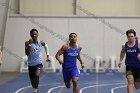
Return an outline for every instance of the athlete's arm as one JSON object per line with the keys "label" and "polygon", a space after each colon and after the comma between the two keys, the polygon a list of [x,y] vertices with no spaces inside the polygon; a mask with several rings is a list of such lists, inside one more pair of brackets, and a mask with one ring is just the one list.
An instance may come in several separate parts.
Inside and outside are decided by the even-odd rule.
{"label": "athlete's arm", "polygon": [[79,50],[80,50],[77,58],[79,61],[81,65],[82,70],[84,67],[85,67],[80,55],[81,55],[80,52],[82,49],[83,48],[79,46]]}
{"label": "athlete's arm", "polygon": [[121,67],[125,54],[125,47],[126,46],[122,45],[122,49],[120,53],[120,61],[118,65],[120,67]]}
{"label": "athlete's arm", "polygon": [[65,63],[60,59],[60,57],[68,48],[68,46],[67,45],[63,45],[58,51],[55,56],[57,60],[58,60],[60,64],[61,64]]}
{"label": "athlete's arm", "polygon": [[139,52],[137,57],[140,61],[140,40],[138,43]]}
{"label": "athlete's arm", "polygon": [[140,42],[139,40],[138,45],[139,51],[140,49]]}
{"label": "athlete's arm", "polygon": [[25,43],[25,53],[28,57],[29,54],[30,48],[29,42],[27,40]]}
{"label": "athlete's arm", "polygon": [[49,49],[47,43],[46,43],[43,41],[41,41],[42,46],[44,46],[45,52],[47,56],[47,61],[50,61],[49,54]]}
{"label": "athlete's arm", "polygon": [[29,41],[26,41],[25,44],[25,53],[28,57],[30,51],[30,47],[33,41],[32,39],[29,39]]}

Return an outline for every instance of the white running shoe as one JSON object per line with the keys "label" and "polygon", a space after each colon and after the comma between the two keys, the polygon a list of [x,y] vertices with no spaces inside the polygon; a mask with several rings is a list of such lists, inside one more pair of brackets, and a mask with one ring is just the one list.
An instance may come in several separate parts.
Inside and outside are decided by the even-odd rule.
{"label": "white running shoe", "polygon": [[33,93],[38,93],[38,91],[39,90],[35,89],[34,88]]}

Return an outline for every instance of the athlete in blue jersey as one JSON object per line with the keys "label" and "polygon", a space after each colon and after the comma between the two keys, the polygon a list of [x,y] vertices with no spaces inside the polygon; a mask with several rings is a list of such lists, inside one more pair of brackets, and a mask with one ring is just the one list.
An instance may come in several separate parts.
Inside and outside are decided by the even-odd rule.
{"label": "athlete in blue jersey", "polygon": [[41,50],[42,52],[42,46],[44,46],[47,57],[47,61],[50,62],[49,57],[49,52],[47,44],[43,41],[40,41],[36,38],[38,38],[38,31],[36,29],[32,29],[30,32],[31,39],[28,40],[30,41],[26,41],[25,44],[25,53],[28,57],[28,65],[29,75],[31,82],[32,87],[34,88],[33,93],[38,93],[38,87],[39,81],[40,71],[43,65],[42,64],[42,55]]}
{"label": "athlete in blue jersey", "polygon": [[123,59],[126,53],[125,66],[126,64],[126,77],[128,82],[128,86],[127,87],[128,93],[135,93],[133,92],[134,90],[133,91],[134,85],[136,89],[139,89],[140,87],[140,53],[139,55],[140,51],[140,40],[139,42],[137,37],[136,39],[136,33],[133,29],[129,29],[131,30],[126,31],[127,38],[128,40],[122,47],[122,49],[120,55],[120,61],[118,65],[120,67],[121,67]]}
{"label": "athlete in blue jersey", "polygon": [[[73,87],[73,93],[78,93],[78,76],[79,74],[76,63],[77,59],[79,60],[81,64],[81,68],[84,68],[84,64],[81,59],[80,54],[80,52],[82,48],[77,44],[76,45],[77,38],[77,34],[75,33],[70,33],[69,38],[70,43],[68,44],[63,45],[58,51],[56,55],[56,59],[58,60],[61,65],[62,63],[62,69],[64,82],[67,88],[70,88],[71,86],[71,81],[72,79]],[[62,55],[63,53],[63,60],[60,59],[60,55]]]}

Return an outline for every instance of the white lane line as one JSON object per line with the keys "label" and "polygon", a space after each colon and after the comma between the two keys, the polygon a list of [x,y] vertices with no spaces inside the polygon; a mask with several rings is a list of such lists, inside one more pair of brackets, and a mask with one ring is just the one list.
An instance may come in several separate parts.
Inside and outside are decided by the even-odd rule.
{"label": "white lane line", "polygon": [[15,92],[13,93],[18,93],[23,90],[32,86],[27,86],[22,88],[21,88]]}
{"label": "white lane line", "polygon": [[45,93],[51,93],[51,91],[58,88],[64,87],[66,86],[59,86],[51,88],[48,92]]}
{"label": "white lane line", "polygon": [[103,84],[91,86],[83,87],[82,90],[81,88],[79,93],[80,93],[84,92],[82,91],[86,89],[95,87],[100,86],[101,87],[102,86],[106,86],[115,85],[124,84],[126,83],[117,83],[113,84]]}
{"label": "white lane line", "polygon": [[[95,83],[83,83],[78,85],[96,84],[96,85],[93,86],[91,87],[96,87],[96,86],[105,85],[106,84],[106,85],[110,85],[110,83],[107,84],[107,82],[102,82],[102,84],[99,85],[97,85],[96,81]],[[50,93],[53,90],[57,89],[57,88],[64,88],[65,86],[64,85],[63,86],[56,86],[56,87],[52,87],[51,89],[49,89],[49,91],[45,93]],[[117,83],[113,84],[114,86],[115,84],[126,84],[121,82],[117,82]],[[111,85],[112,85],[112,84]],[[84,88],[85,88],[85,87]]]}
{"label": "white lane line", "polygon": [[124,86],[115,87],[111,89],[111,93],[115,93],[114,90],[125,87],[128,87],[126,85]]}
{"label": "white lane line", "polygon": [[[19,89],[16,92],[13,93],[19,93],[20,91],[24,90],[32,86],[31,85],[30,86],[23,87]],[[40,82],[42,79],[45,78],[46,74],[44,74],[40,77]],[[43,84],[41,86],[46,86]],[[47,84],[47,85],[51,85],[51,84]],[[54,85],[52,84],[52,85]],[[56,84],[56,83],[55,83]],[[40,86],[40,85],[39,86]]]}
{"label": "white lane line", "polygon": [[[15,92],[13,93],[18,93],[25,89],[30,88],[28,87],[33,87],[31,85],[29,86],[23,87],[19,89]],[[38,86],[45,86],[50,85],[54,85],[63,84],[61,83],[54,83],[50,84],[42,84]]]}
{"label": "white lane line", "polygon": [[[27,87],[23,87],[19,89],[15,92],[13,93],[17,93],[21,92],[21,91],[31,87],[32,86],[25,86]],[[38,86],[45,86],[50,85],[54,85],[63,84],[61,83],[54,83],[50,84],[41,84]],[[80,85],[93,84],[98,84],[96,83],[92,83],[94,82],[90,83],[92,82],[90,81],[84,81],[86,82],[78,85]],[[108,82],[102,82],[102,84],[105,83],[106,84]],[[118,82],[116,83],[120,83],[122,82]],[[51,88],[56,89],[54,87]],[[50,91],[46,92],[48,93]],[[91,82],[89,83],[87,82]],[[51,91],[52,91],[52,90],[51,89]]]}
{"label": "white lane line", "polygon": [[[48,90],[49,91],[45,93],[50,93],[51,91],[56,89],[59,88],[64,88],[65,86],[64,84],[63,87],[61,86],[52,87],[52,88]],[[93,84],[97,84],[95,83],[85,83],[81,84],[78,85],[80,85]],[[104,82],[102,83],[106,83],[108,82]],[[59,93],[59,92],[58,91],[58,93]]]}
{"label": "white lane line", "polygon": [[[32,87],[31,85],[30,86],[23,87],[17,90],[16,92],[13,93],[18,93],[21,92],[21,91],[26,89]],[[58,84],[62,84],[62,83],[42,84],[38,86],[47,86],[47,85],[58,85]],[[94,84],[94,83],[84,83],[84,84]],[[106,82],[103,82],[103,83],[106,83]],[[83,85],[83,84],[80,84],[80,85]],[[95,83],[95,84],[97,84]],[[52,87],[53,88],[53,87]],[[55,88],[54,89],[55,89]]]}

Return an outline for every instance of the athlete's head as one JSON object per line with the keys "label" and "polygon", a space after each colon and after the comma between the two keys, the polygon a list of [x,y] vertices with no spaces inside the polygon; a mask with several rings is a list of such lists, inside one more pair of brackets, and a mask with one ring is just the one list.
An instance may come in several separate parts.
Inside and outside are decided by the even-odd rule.
{"label": "athlete's head", "polygon": [[129,42],[131,42],[135,41],[136,36],[136,32],[132,29],[128,30],[127,29],[126,34],[127,38]]}
{"label": "athlete's head", "polygon": [[76,43],[77,39],[77,34],[75,33],[70,33],[69,36],[69,41],[72,43]]}
{"label": "athlete's head", "polygon": [[38,33],[37,29],[31,29],[30,33],[30,37],[31,36],[33,40],[37,39],[38,35]]}

